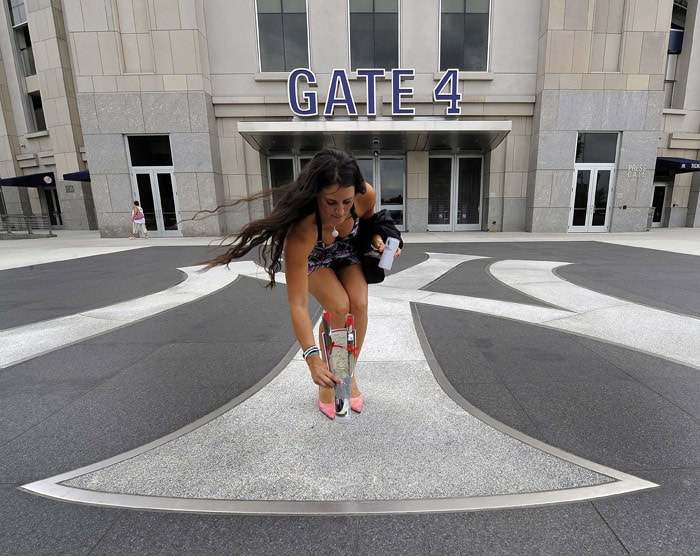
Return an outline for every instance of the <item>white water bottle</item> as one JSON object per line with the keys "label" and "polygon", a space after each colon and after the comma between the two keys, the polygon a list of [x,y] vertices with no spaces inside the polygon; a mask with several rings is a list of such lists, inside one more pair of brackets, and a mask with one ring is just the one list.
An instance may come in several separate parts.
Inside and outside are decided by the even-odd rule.
{"label": "white water bottle", "polygon": [[392,237],[388,237],[378,266],[383,269],[390,270],[392,266],[397,250],[399,246],[399,239]]}

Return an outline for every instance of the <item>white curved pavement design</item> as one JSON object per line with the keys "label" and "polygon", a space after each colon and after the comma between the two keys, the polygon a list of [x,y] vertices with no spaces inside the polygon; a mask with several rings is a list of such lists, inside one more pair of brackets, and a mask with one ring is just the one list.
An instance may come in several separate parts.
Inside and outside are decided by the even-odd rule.
{"label": "white curved pavement design", "polygon": [[39,322],[0,331],[0,369],[98,335],[143,319],[148,318],[173,308],[196,300],[229,285],[243,272],[256,277],[259,272],[254,262],[241,262],[236,265],[237,272],[229,272],[222,266],[205,273],[198,272],[198,267],[187,267],[178,269],[185,274],[185,279],[177,285],[160,292],[108,306],[54,319]]}
{"label": "white curved pavement design", "polygon": [[[437,383],[421,347],[411,311],[412,302],[441,305],[570,331],[699,366],[700,352],[683,334],[698,335],[698,319],[653,309],[599,294],[561,280],[552,270],[565,263],[541,261],[499,261],[488,269],[497,280],[557,307],[547,307],[431,292],[421,289],[455,267],[481,257],[432,253],[425,262],[389,276],[383,284],[370,287],[370,327],[357,372],[366,400],[366,409],[345,425],[326,420],[315,407],[315,391],[309,387],[308,372],[299,352],[255,392],[246,393],[211,415],[156,442],[97,464],[24,486],[25,490],[56,498],[100,505],[195,512],[300,514],[307,513],[355,513],[458,510],[523,506],[587,499],[654,487],[654,484],[568,454],[505,427],[462,401],[453,399]],[[640,347],[636,333],[641,318],[650,318],[673,333],[673,349],[648,337]],[[615,327],[600,327],[601,313],[616,314]],[[260,275],[259,268],[232,266],[233,274]]]}

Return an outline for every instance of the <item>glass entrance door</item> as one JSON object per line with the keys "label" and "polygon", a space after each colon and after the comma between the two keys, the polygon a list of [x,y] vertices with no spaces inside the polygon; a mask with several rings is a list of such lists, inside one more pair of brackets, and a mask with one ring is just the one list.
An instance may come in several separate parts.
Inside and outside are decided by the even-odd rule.
{"label": "glass entrance door", "polygon": [[447,156],[445,157],[430,157],[429,165],[428,231],[464,231],[481,229],[482,167],[482,157],[460,156]]}
{"label": "glass entrance door", "polygon": [[55,187],[49,187],[44,189],[44,193],[46,202],[47,209],[52,227],[62,227],[63,223],[59,200],[57,194]]}
{"label": "glass entrance door", "polygon": [[182,235],[179,226],[179,211],[176,192],[174,185],[174,177],[172,172],[155,169],[149,170],[140,169],[133,172],[132,181],[136,186],[135,199],[139,201],[144,211],[146,222],[146,227],[152,237],[170,237]]}
{"label": "glass entrance door", "polygon": [[367,158],[356,158],[366,181],[373,185],[376,191],[377,199],[375,210],[387,209],[399,230],[405,230],[404,210],[405,188],[405,159],[401,156],[382,156]]}
{"label": "glass entrance door", "polygon": [[612,198],[611,191],[614,170],[612,167],[604,168],[593,166],[585,167],[578,164],[575,172],[568,228],[570,232],[608,232]]}
{"label": "glass entrance door", "polygon": [[652,227],[663,227],[663,219],[665,211],[665,205],[667,186],[662,184],[655,184],[654,189],[652,203],[653,210]]}

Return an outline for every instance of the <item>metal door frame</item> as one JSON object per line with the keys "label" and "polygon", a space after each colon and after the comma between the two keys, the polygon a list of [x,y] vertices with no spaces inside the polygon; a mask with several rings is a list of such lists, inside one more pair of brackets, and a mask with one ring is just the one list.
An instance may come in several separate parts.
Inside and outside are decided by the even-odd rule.
{"label": "metal door frame", "polygon": [[[484,167],[484,159],[483,155],[475,154],[447,154],[443,155],[438,154],[429,156],[432,158],[447,158],[451,159],[450,194],[450,202],[449,211],[450,219],[449,224],[428,224],[428,231],[479,231],[482,229],[483,209]],[[479,194],[478,204],[479,216],[479,222],[475,224],[458,224],[458,208],[459,178],[459,160],[469,158],[480,159]]]}
{"label": "metal door frame", "polygon": [[[667,202],[670,189],[671,185],[667,182],[653,182],[652,197],[652,203],[654,196],[656,187],[663,187],[665,191],[664,192],[664,200],[661,209],[661,217],[660,222],[654,222],[652,217],[651,227],[657,228],[660,227],[665,227],[664,223],[667,215]],[[653,208],[653,204],[649,205]]]}
{"label": "metal door frame", "polygon": [[[157,226],[155,230],[148,229],[150,237],[182,237],[182,231],[179,224],[180,218],[180,212],[174,171],[172,166],[139,166],[131,168],[131,173],[132,191],[135,200],[139,200],[138,182],[136,178],[137,174],[149,175],[149,178],[154,205],[155,217]],[[164,222],[162,205],[158,183],[157,174],[169,174],[171,178],[171,184],[176,218],[178,222],[177,230],[166,230]]]}
{"label": "metal door frame", "polygon": [[[568,223],[568,232],[595,232],[600,233],[609,231],[614,196],[616,172],[615,164],[575,164],[572,182]],[[588,197],[586,207],[585,225],[580,226],[573,226],[577,178],[579,171],[591,171],[591,180],[589,184]],[[592,220],[595,208],[594,198],[598,176],[598,172],[601,171],[610,171],[610,177],[606,205],[605,223],[601,226],[596,226],[592,225]]]}
{"label": "metal door frame", "polygon": [[390,211],[399,207],[399,205],[385,204],[381,203],[382,178],[381,175],[381,160],[401,160],[403,164],[402,183],[402,192],[403,202],[400,207],[403,217],[403,224],[396,223],[397,229],[405,232],[406,224],[407,174],[407,165],[406,156],[402,154],[380,154],[378,155],[357,155],[355,159],[364,161],[371,160],[373,169],[373,180],[369,182],[374,187],[376,195],[375,206],[375,211],[386,209]]}

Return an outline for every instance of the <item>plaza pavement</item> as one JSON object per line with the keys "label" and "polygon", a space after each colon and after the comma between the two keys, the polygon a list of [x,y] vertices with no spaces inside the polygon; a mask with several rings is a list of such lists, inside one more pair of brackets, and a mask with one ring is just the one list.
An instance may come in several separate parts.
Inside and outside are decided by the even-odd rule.
{"label": "plaza pavement", "polygon": [[407,233],[404,253],[385,282],[370,288],[370,329],[356,373],[366,399],[365,409],[347,424],[330,422],[315,409],[313,388],[288,322],[283,278],[273,291],[263,288],[264,274],[249,260],[201,274],[195,265],[210,256],[217,239],[100,239],[95,232],[58,232],[58,238],[0,241],[0,492],[1,554],[696,554],[700,543],[700,379],[700,293],[700,229],[655,229],[638,234]]}

